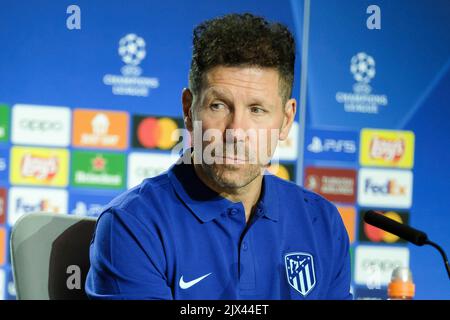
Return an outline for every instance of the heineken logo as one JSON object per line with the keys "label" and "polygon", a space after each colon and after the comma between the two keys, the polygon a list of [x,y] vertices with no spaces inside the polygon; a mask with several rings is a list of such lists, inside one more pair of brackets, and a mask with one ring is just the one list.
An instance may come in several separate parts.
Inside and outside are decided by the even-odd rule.
{"label": "heineken logo", "polygon": [[72,185],[81,187],[104,188],[120,189],[125,188],[125,179],[124,175],[125,169],[125,154],[74,151],[72,155],[72,168],[71,181]]}

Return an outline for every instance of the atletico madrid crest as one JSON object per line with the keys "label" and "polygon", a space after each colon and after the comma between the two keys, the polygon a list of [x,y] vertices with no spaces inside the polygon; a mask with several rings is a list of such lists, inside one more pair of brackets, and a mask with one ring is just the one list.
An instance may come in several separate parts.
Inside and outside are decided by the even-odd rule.
{"label": "atletico madrid crest", "polygon": [[285,255],[285,263],[286,269],[287,279],[291,287],[298,291],[301,295],[306,296],[309,294],[314,287],[316,283],[315,271],[314,266],[313,256],[310,254],[302,252],[293,252]]}

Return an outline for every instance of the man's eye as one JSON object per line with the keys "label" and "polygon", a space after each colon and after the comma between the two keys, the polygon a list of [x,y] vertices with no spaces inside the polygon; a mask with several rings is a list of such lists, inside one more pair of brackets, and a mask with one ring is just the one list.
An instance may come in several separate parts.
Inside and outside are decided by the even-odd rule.
{"label": "man's eye", "polygon": [[252,113],[258,114],[262,114],[266,112],[265,110],[259,107],[251,107],[251,109],[250,109]]}
{"label": "man's eye", "polygon": [[213,111],[217,111],[222,110],[226,107],[225,106],[223,103],[214,103],[210,105],[210,107]]}

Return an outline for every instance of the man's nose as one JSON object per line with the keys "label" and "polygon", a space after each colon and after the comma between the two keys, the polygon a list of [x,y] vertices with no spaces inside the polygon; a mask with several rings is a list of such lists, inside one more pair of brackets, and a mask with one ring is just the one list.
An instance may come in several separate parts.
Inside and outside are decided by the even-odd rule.
{"label": "man's nose", "polygon": [[226,128],[226,137],[230,139],[234,139],[236,141],[245,141],[246,137],[246,132],[248,129],[248,121],[244,112],[240,110],[235,110],[230,115]]}

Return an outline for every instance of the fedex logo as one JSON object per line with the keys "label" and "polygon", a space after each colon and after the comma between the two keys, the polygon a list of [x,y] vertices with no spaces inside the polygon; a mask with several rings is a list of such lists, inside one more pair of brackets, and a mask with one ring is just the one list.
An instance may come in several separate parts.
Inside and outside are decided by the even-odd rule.
{"label": "fedex logo", "polygon": [[358,203],[362,206],[396,208],[409,208],[412,204],[412,198],[413,176],[411,171],[399,170],[365,169],[364,168],[360,170],[358,180]]}
{"label": "fedex logo", "polygon": [[9,192],[8,211],[7,219],[10,226],[14,225],[17,220],[24,214],[37,213],[67,213],[67,207],[68,197],[67,190],[46,188],[32,188],[12,187]]}
{"label": "fedex logo", "polygon": [[42,199],[39,201],[35,203],[31,203],[26,201],[26,199],[22,198],[17,198],[15,202],[15,206],[14,208],[17,212],[25,214],[29,213],[38,212],[55,212],[55,213],[59,211],[57,207],[53,207],[48,200],[49,199]]}
{"label": "fedex logo", "polygon": [[342,161],[353,162],[357,160],[358,148],[358,136],[357,132],[324,130],[313,129],[306,131],[305,142],[305,156],[311,159],[337,161]]}
{"label": "fedex logo", "polygon": [[398,183],[398,181],[394,180],[387,180],[385,183],[379,184],[375,181],[372,179],[367,179],[365,183],[365,192],[367,193],[371,192],[373,194],[396,195],[400,196],[406,194],[406,191],[407,187]]}

